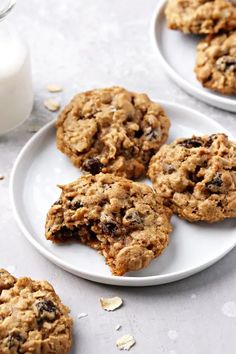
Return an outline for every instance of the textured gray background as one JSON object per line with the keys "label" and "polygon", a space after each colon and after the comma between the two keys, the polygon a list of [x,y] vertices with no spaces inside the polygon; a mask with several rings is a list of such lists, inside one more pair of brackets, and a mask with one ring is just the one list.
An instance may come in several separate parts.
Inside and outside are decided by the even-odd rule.
{"label": "textured gray background", "polygon": [[[130,89],[146,92],[155,97],[185,104],[202,112],[226,126],[232,133],[236,133],[236,115],[215,109],[197,101],[186,94],[171,82],[160,67],[150,43],[149,32],[150,20],[156,5],[157,0],[111,0],[18,0],[18,5],[10,20],[19,29],[30,44],[32,56],[35,97],[35,106],[31,118],[18,129],[0,139],[0,173],[6,177],[0,184],[0,266],[6,267],[17,275],[27,275],[40,279],[47,279],[53,284],[65,303],[71,307],[75,323],[74,332],[75,341],[72,353],[81,354],[112,354],[118,352],[115,346],[116,339],[123,334],[132,333],[138,342],[131,352],[138,354],[156,354],[160,353],[179,354],[235,354],[236,338],[236,287],[235,250],[209,269],[188,279],[168,285],[149,288],[118,288],[96,284],[80,279],[61,270],[42,257],[24,238],[14,220],[8,194],[9,177],[14,160],[22,147],[33,134],[29,132],[33,123],[42,126],[55,117],[45,110],[41,102],[49,96],[44,87],[50,83],[61,83],[65,89],[64,93],[54,96],[60,98],[63,105],[76,91],[116,84],[122,85]],[[125,306],[114,313],[103,312],[99,304],[99,297],[119,295],[125,300]],[[232,302],[227,317],[222,310],[223,304]],[[82,312],[88,313],[88,317],[78,320],[77,315]],[[123,328],[117,333],[114,328],[119,322]]]}

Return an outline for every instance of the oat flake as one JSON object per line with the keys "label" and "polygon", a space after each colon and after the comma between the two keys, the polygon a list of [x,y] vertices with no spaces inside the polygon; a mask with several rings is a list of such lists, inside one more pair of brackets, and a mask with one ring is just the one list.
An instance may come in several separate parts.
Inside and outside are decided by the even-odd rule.
{"label": "oat flake", "polygon": [[115,328],[116,331],[119,331],[121,329],[121,325],[119,323]]}
{"label": "oat flake", "polygon": [[89,316],[88,315],[87,313],[81,313],[77,316],[78,318],[79,319]]}
{"label": "oat flake", "polygon": [[117,309],[122,306],[123,302],[123,300],[119,297],[114,297],[112,298],[101,298],[100,301],[102,308],[107,311],[113,311]]}
{"label": "oat flake", "polygon": [[59,110],[60,109],[60,105],[59,102],[56,101],[52,99],[48,99],[44,101],[44,105],[46,109],[47,108],[50,111],[54,112]]}
{"label": "oat flake", "polygon": [[116,345],[119,350],[130,350],[132,346],[134,346],[136,342],[133,336],[129,334],[125,335],[120,338],[116,341]]}
{"label": "oat flake", "polygon": [[52,93],[55,93],[63,91],[63,90],[62,86],[55,84],[50,84],[47,86],[47,90]]}

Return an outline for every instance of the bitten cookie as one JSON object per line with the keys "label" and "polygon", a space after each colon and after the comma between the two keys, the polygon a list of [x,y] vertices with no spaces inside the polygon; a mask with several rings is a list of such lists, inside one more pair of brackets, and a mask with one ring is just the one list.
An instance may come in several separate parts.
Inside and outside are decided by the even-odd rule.
{"label": "bitten cookie", "polygon": [[63,305],[50,284],[45,281],[35,281],[29,278],[22,278],[16,279],[3,269],[0,269],[0,354],[7,354],[29,353],[36,354],[64,354],[69,352],[72,340],[72,320],[69,316],[69,309]]}
{"label": "bitten cookie", "polygon": [[107,173],[111,173],[132,179],[140,177],[145,171],[152,155],[156,153],[162,144],[167,140],[170,123],[161,106],[151,101],[147,95],[129,92],[122,88],[118,87],[100,89],[90,91],[76,95],[71,102],[60,115],[57,122],[57,147],[70,158],[74,165],[94,175],[100,172]]}
{"label": "bitten cookie", "polygon": [[206,34],[213,33],[217,33],[222,30],[227,31],[236,29],[236,0],[168,0],[166,10],[166,14],[168,27],[175,30],[179,30],[185,33]]}
{"label": "bitten cookie", "polygon": [[46,223],[46,239],[61,243],[72,239],[77,240],[99,251],[104,257],[114,275],[122,275],[129,271],[139,270],[147,266],[155,258],[161,254],[168,244],[169,234],[172,229],[170,223],[170,210],[163,206],[161,201],[149,186],[109,174],[100,174],[95,176],[86,175],[71,183],[60,187],[62,191],[60,198],[51,208],[48,213]]}
{"label": "bitten cookie", "polygon": [[236,217],[236,144],[228,139],[226,135],[222,134],[215,134],[210,136],[196,137],[194,136],[189,139],[178,139],[169,145],[164,145],[156,155],[152,158],[148,173],[152,181],[158,195],[164,199],[166,205],[170,206],[174,212],[183,218],[191,222],[203,220],[211,223],[228,218],[232,218]]}
{"label": "bitten cookie", "polygon": [[219,92],[223,94],[231,94],[236,93],[236,32],[226,33],[218,35],[209,35],[198,44],[197,49],[197,54],[195,71],[197,78],[202,84],[204,86],[208,88]]}

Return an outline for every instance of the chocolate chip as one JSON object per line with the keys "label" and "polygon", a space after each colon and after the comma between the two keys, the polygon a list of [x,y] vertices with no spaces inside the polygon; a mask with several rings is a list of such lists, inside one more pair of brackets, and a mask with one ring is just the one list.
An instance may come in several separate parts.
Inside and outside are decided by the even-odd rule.
{"label": "chocolate chip", "polygon": [[186,139],[178,143],[178,144],[183,146],[187,148],[197,148],[202,146],[202,140],[201,142],[200,138],[192,138],[190,139]]}
{"label": "chocolate chip", "polygon": [[58,312],[58,310],[54,303],[50,300],[43,300],[36,303],[36,307],[38,311],[38,322],[43,323],[41,322],[47,321],[52,322],[56,319]]}
{"label": "chocolate chip", "polygon": [[223,182],[221,178],[221,176],[218,172],[215,177],[210,181],[205,184],[206,187],[209,191],[214,192],[218,192],[220,187],[222,186]]}
{"label": "chocolate chip", "polygon": [[8,342],[8,347],[9,349],[13,349],[13,348],[18,351],[19,348],[21,344],[25,342],[25,338],[20,333],[16,332],[13,332],[8,335],[7,344]]}
{"label": "chocolate chip", "polygon": [[62,205],[62,201],[60,199],[56,201],[53,205],[53,206],[58,205]]}
{"label": "chocolate chip", "polygon": [[92,174],[93,175],[95,175],[101,172],[102,168],[103,168],[103,164],[100,162],[98,158],[91,158],[87,160],[86,160],[83,165],[83,169],[88,172]]}
{"label": "chocolate chip", "polygon": [[117,222],[113,221],[109,221],[111,222],[102,223],[102,230],[105,234],[112,235],[116,235],[118,230],[118,226]]}

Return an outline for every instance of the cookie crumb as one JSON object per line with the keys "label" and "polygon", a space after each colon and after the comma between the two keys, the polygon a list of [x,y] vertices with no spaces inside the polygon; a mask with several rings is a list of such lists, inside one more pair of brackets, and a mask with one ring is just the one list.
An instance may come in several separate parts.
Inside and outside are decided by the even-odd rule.
{"label": "cookie crumb", "polygon": [[123,300],[119,297],[114,297],[112,298],[101,298],[100,301],[102,308],[107,311],[113,311],[117,309],[122,306],[123,302]]}
{"label": "cookie crumb", "polygon": [[117,326],[115,328],[116,331],[119,331],[121,329],[121,325],[119,324],[117,324]]}
{"label": "cookie crumb", "polygon": [[88,316],[88,314],[86,313],[80,313],[77,317],[79,318],[77,319],[81,319]]}
{"label": "cookie crumb", "polygon": [[63,90],[62,86],[55,84],[51,84],[47,85],[47,88],[48,92],[53,93],[57,93],[63,91]]}
{"label": "cookie crumb", "polygon": [[0,175],[0,180],[4,180],[6,178],[2,175]]}
{"label": "cookie crumb", "polygon": [[120,338],[116,341],[116,345],[119,350],[128,350],[132,349],[130,348],[134,346],[136,342],[133,336],[129,334],[128,334],[126,335],[125,335]]}
{"label": "cookie crumb", "polygon": [[60,109],[60,105],[59,102],[56,101],[52,99],[46,99],[44,102],[45,109],[46,108],[50,111],[55,112],[59,110]]}
{"label": "cookie crumb", "polygon": [[169,330],[168,333],[169,340],[170,339],[175,341],[178,337],[178,335],[177,331],[173,330]]}
{"label": "cookie crumb", "polygon": [[236,316],[236,302],[232,301],[228,301],[230,302],[226,302],[222,307],[222,312],[225,316],[235,318]]}

